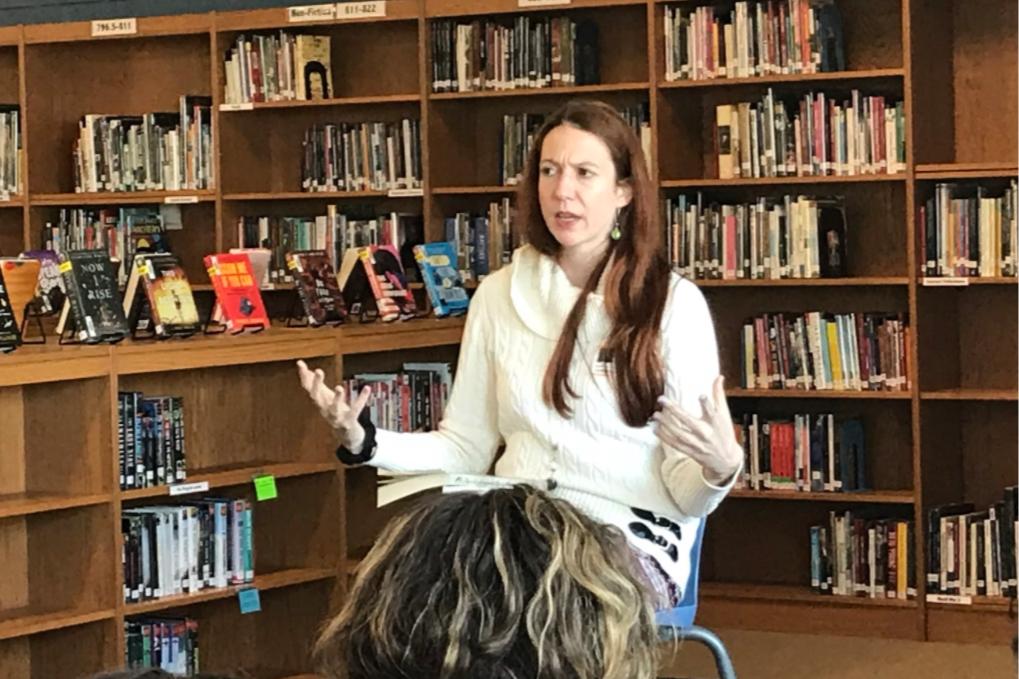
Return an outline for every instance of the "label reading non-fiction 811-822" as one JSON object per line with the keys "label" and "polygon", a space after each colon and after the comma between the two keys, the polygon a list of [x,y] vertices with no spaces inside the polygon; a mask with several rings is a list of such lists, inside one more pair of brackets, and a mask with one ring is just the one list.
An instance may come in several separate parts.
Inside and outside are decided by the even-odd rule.
{"label": "label reading non-fiction 811-822", "polygon": [[375,1],[347,2],[337,3],[337,19],[355,19],[377,17],[386,17],[386,4],[385,0],[373,0]]}

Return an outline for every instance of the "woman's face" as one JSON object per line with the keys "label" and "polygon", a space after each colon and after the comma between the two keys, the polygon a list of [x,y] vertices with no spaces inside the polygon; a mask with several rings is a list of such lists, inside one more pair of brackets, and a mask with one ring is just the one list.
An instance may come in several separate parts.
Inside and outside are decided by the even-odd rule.
{"label": "woman's face", "polygon": [[542,215],[547,226],[564,251],[572,255],[587,254],[595,258],[602,253],[610,237],[616,211],[630,202],[632,193],[628,184],[618,182],[615,169],[608,146],[596,135],[569,125],[560,125],[547,134],[542,145],[539,170],[538,191]]}

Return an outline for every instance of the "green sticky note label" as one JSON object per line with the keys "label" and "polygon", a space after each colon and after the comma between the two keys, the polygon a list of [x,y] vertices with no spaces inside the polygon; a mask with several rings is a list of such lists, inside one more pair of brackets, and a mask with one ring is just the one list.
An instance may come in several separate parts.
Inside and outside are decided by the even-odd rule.
{"label": "green sticky note label", "polygon": [[254,479],[257,501],[262,501],[274,499],[278,497],[276,485],[275,477],[271,475],[265,475]]}

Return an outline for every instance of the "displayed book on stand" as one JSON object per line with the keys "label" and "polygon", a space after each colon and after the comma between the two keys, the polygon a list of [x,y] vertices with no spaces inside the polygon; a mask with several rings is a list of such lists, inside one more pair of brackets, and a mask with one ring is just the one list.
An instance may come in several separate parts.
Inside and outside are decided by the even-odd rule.
{"label": "displayed book on stand", "polygon": [[204,327],[205,333],[210,333],[210,328],[221,325],[221,329],[213,332],[227,331],[237,333],[250,329],[257,332],[268,328],[270,324],[251,262],[247,253],[239,252],[207,255],[204,260],[216,297],[216,302]]}
{"label": "displayed book on stand", "polygon": [[[74,250],[66,253],[60,267],[66,291],[66,300],[59,319],[57,329],[61,344],[81,342],[89,343],[104,342],[118,342],[124,339],[130,331],[117,281],[117,268],[106,250]],[[65,338],[65,332],[71,333]]]}
{"label": "displayed book on stand", "polygon": [[160,339],[191,336],[203,330],[190,284],[178,257],[172,253],[136,253],[124,299],[124,311],[129,321],[133,338],[138,339],[151,337]]}
{"label": "displayed book on stand", "polygon": [[307,250],[287,253],[286,257],[288,268],[294,272],[296,293],[292,300],[287,316],[288,327],[292,327],[294,319],[299,317],[298,308],[302,309],[306,325],[317,327],[328,324],[336,326],[345,323],[347,316],[347,308],[334,270],[328,254],[325,250]]}
{"label": "displayed book on stand", "polygon": [[339,284],[351,315],[359,316],[362,322],[380,319],[388,323],[398,320],[408,320],[417,316],[417,308],[413,296],[409,290],[399,254],[394,246],[380,245],[348,249],[344,255],[338,278]]}
{"label": "displayed book on stand", "polygon": [[463,280],[458,270],[456,253],[451,243],[446,241],[416,245],[413,251],[427,294],[427,298],[437,318],[466,314],[469,303],[469,297],[464,287]]}

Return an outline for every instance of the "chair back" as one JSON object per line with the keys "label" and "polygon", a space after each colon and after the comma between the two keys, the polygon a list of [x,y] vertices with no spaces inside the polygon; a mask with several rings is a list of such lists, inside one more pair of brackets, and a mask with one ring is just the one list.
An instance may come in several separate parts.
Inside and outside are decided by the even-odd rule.
{"label": "chair back", "polygon": [[690,575],[684,591],[683,599],[676,608],[658,611],[655,618],[657,625],[678,628],[688,628],[693,626],[697,608],[698,598],[699,566],[702,542],[705,524],[705,519],[701,518],[698,522],[695,540],[691,550],[690,561]]}

